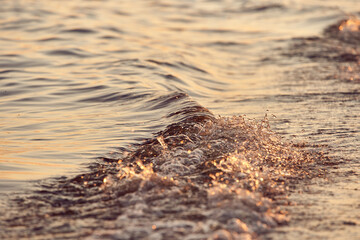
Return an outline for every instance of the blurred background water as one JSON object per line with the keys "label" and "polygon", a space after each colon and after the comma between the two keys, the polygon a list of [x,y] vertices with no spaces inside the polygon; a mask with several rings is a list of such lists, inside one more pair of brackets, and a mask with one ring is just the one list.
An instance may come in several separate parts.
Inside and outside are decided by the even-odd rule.
{"label": "blurred background water", "polygon": [[[360,7],[356,0],[337,1],[277,0],[246,1],[226,0],[193,0],[87,1],[83,0],[67,1],[6,1],[1,2],[0,19],[0,192],[6,192],[19,189],[28,181],[53,176],[58,176],[81,171],[81,166],[101,157],[112,156],[120,149],[125,149],[131,144],[137,144],[168,125],[178,121],[185,116],[173,114],[186,109],[196,109],[203,105],[216,115],[228,116],[243,114],[251,118],[261,118],[267,113],[277,117],[271,120],[275,130],[286,136],[297,135],[298,139],[331,146],[333,150],[332,154],[358,162],[359,146],[359,74],[355,71],[339,71],[340,67],[357,67],[358,61],[327,62],[320,58],[302,57],[288,50],[292,46],[297,39],[310,36],[320,36],[326,27],[351,15],[359,15]],[[357,56],[359,50],[355,46],[352,51]]]}

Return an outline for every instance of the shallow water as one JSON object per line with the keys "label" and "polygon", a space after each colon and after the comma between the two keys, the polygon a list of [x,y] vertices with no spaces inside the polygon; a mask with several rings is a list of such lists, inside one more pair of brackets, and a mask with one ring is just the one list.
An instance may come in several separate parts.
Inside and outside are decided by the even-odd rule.
{"label": "shallow water", "polygon": [[[16,202],[40,211],[39,216],[47,216],[48,229],[38,222],[38,217],[25,211],[28,220],[38,226],[22,236],[59,237],[106,237],[115,239],[149,235],[153,224],[157,229],[152,238],[166,237],[166,231],[174,238],[182,238],[187,231],[189,238],[199,239],[231,234],[235,237],[252,238],[288,221],[288,215],[276,209],[280,196],[292,194],[292,201],[319,208],[306,193],[296,195],[303,179],[325,174],[321,170],[336,171],[317,193],[329,206],[340,207],[338,202],[327,199],[326,188],[345,196],[351,203],[344,209],[359,215],[359,207],[354,200],[358,198],[360,133],[359,82],[359,24],[357,19],[360,9],[356,1],[227,1],[79,1],[4,1],[0,9],[0,189],[3,195],[22,189],[38,191],[38,196],[21,194]],[[149,207],[148,197],[163,199],[167,194],[170,199],[180,199],[178,212],[165,211],[175,206],[159,200]],[[0,235],[17,237],[25,223],[15,220]],[[348,222],[359,224],[356,219],[346,217],[339,222],[349,233],[360,234]],[[271,128],[262,126],[266,133],[257,132],[256,127],[267,113]],[[224,159],[230,170],[217,166],[202,166],[206,162],[220,161]],[[219,117],[242,114],[249,118],[257,118],[257,122]],[[226,174],[236,182],[222,183],[215,172]],[[63,178],[45,180],[36,187],[27,181],[58,176]],[[142,174],[133,163],[147,158]],[[6,218],[11,219],[20,209],[15,203]],[[293,231],[308,237],[305,230],[294,231],[290,222],[284,234]],[[119,193],[119,188],[126,187],[128,180],[136,189]],[[352,190],[335,191],[347,180]],[[69,213],[59,214],[68,204],[76,206]],[[132,212],[136,212],[128,229],[122,229],[124,222],[129,222]],[[295,216],[302,215],[291,205],[287,210]],[[204,127],[213,130],[196,139]],[[107,189],[104,180],[109,174],[112,184]],[[285,188],[277,179],[281,176],[287,179]],[[145,155],[154,147],[158,153],[154,156]],[[326,215],[316,210],[326,220],[338,215]],[[95,199],[99,202],[92,211],[85,207],[93,205]],[[264,206],[243,210],[263,201]],[[319,228],[319,238],[326,232],[328,228]],[[303,223],[304,218],[293,217],[295,223]],[[238,134],[248,130],[246,141]],[[77,173],[87,180],[72,179]],[[95,162],[99,163],[89,169],[84,166]],[[97,186],[87,190],[88,181]],[[244,146],[253,146],[250,152],[243,150]],[[113,164],[104,168],[104,159]],[[117,174],[126,168],[129,175]],[[200,187],[208,182],[217,186]],[[60,223],[72,220],[73,226]],[[330,161],[323,158],[321,152],[325,152]],[[236,210],[241,211],[233,216],[228,213]],[[338,22],[351,16],[352,21]],[[287,169],[290,162],[296,171]],[[274,238],[284,237],[275,231]],[[294,147],[290,141],[302,142]],[[341,164],[331,168],[329,162]],[[178,146],[177,141],[191,145]],[[148,170],[150,162],[156,168]],[[292,173],[296,181],[288,180]],[[282,141],[271,129],[281,135]],[[169,182],[163,177],[176,179]],[[156,184],[148,189],[146,184]],[[287,235],[296,239],[299,235]],[[312,185],[323,186],[315,181]],[[168,141],[176,143],[173,148]]]}

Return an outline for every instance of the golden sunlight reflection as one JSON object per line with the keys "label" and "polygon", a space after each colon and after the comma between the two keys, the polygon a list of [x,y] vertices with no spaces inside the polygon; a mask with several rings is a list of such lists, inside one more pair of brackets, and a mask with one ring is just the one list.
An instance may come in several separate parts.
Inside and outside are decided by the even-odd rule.
{"label": "golden sunlight reflection", "polygon": [[356,18],[351,18],[346,21],[345,21],[339,26],[339,30],[342,31],[346,31],[355,32],[360,31],[360,20]]}
{"label": "golden sunlight reflection", "polygon": [[[55,176],[67,172],[76,170],[75,166],[79,166],[80,163],[87,162],[89,157],[96,149],[94,146],[103,144],[102,139],[97,136],[102,131],[95,127],[91,129],[87,128],[76,127],[75,121],[86,122],[99,118],[100,113],[93,114],[80,111],[77,114],[74,110],[71,115],[64,116],[60,116],[51,112],[45,111],[41,113],[34,113],[8,114],[5,118],[9,120],[1,126],[0,135],[6,137],[0,140],[0,162],[3,166],[0,170],[0,179],[14,179],[21,180],[36,179],[51,176]],[[21,170],[26,168],[26,172]],[[93,120],[95,125],[97,121]],[[4,116],[1,120],[4,121]]]}

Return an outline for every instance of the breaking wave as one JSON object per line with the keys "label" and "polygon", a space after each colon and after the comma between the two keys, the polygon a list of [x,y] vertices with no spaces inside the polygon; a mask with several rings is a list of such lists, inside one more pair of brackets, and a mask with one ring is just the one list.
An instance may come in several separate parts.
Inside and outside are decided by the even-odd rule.
{"label": "breaking wave", "polygon": [[[106,158],[91,166],[88,173],[79,175],[74,178],[63,178],[43,181],[34,193],[15,197],[6,211],[2,215],[0,237],[10,237],[45,238],[49,237],[64,238],[113,239],[252,239],[274,227],[286,223],[289,219],[287,213],[280,210],[277,206],[287,204],[286,191],[299,181],[324,174],[319,168],[320,163],[327,163],[322,155],[305,151],[302,146],[285,141],[271,130],[266,117],[262,121],[248,120],[241,116],[215,118],[206,109],[200,107],[198,111],[188,112],[188,117],[177,123],[172,124],[141,145],[136,146],[130,151],[122,151],[122,157],[115,159]],[[198,112],[208,112],[205,116]]]}

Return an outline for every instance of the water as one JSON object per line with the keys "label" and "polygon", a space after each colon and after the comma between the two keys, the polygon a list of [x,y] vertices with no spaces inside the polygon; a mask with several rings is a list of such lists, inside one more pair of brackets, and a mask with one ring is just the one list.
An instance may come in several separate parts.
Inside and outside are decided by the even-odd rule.
{"label": "water", "polygon": [[[93,238],[128,239],[148,236],[153,239],[198,239],[222,237],[228,239],[264,237],[277,239],[320,238],[355,238],[360,235],[356,228],[359,224],[359,151],[360,147],[359,102],[359,19],[360,7],[356,0],[338,1],[192,1],[91,1],[4,1],[0,9],[0,190],[4,200],[0,205],[8,211],[0,220],[5,229],[0,231],[2,238]],[[15,191],[20,192],[14,201],[6,200]],[[232,115],[247,115],[243,117],[230,118]]]}

